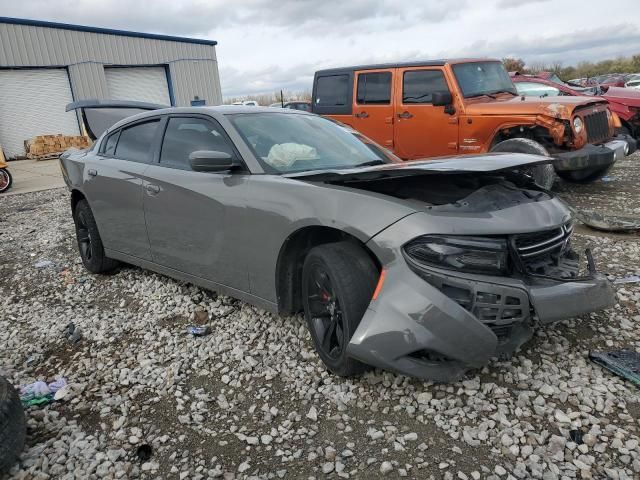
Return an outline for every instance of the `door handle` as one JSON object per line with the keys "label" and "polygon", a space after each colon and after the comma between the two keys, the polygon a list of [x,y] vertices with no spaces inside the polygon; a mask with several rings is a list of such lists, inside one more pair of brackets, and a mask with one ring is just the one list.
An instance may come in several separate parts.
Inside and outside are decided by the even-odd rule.
{"label": "door handle", "polygon": [[149,184],[145,185],[145,188],[148,193],[153,195],[159,193],[160,191],[160,187],[157,185],[152,184]]}
{"label": "door handle", "polygon": [[360,112],[353,115],[357,118],[368,118],[369,116],[370,115],[366,112]]}
{"label": "door handle", "polygon": [[97,174],[97,170],[93,169],[88,169],[87,173],[88,173],[89,176],[96,176]]}
{"label": "door handle", "polygon": [[413,116],[414,115],[407,111],[403,111],[405,112],[400,113],[397,115],[399,119],[409,119],[413,117]]}

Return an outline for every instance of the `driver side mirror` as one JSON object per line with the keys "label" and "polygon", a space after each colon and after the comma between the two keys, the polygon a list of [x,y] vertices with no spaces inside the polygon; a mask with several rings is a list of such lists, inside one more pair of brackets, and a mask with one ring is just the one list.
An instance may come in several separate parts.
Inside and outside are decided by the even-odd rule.
{"label": "driver side mirror", "polygon": [[444,112],[450,115],[455,114],[455,109],[453,105],[453,99],[451,93],[448,91],[442,91],[438,92],[434,92],[432,95],[432,106],[444,106]]}
{"label": "driver side mirror", "polygon": [[453,100],[450,91],[440,91],[438,92],[433,92],[432,97],[432,106],[444,106],[451,105]]}
{"label": "driver side mirror", "polygon": [[193,170],[199,172],[221,172],[228,171],[240,166],[240,162],[227,152],[204,150],[198,150],[189,154],[189,162]]}

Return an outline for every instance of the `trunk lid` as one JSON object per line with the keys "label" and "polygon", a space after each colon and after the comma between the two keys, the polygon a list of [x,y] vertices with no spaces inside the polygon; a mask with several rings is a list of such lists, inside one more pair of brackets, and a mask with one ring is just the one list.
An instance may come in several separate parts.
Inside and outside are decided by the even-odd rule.
{"label": "trunk lid", "polygon": [[72,102],[66,106],[65,111],[80,110],[81,115],[88,135],[94,141],[102,135],[107,129],[121,120],[148,110],[155,110],[165,108],[169,108],[169,106],[143,102],[111,100],[99,100],[94,99]]}

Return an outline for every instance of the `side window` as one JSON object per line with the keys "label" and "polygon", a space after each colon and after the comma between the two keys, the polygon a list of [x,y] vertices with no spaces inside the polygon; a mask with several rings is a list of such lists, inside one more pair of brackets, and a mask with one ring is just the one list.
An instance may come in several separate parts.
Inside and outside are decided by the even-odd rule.
{"label": "side window", "polygon": [[405,71],[403,77],[403,104],[426,104],[431,103],[433,92],[445,92],[449,91],[443,72],[439,70],[418,70],[414,71]]}
{"label": "side window", "polygon": [[136,125],[121,130],[120,136],[115,151],[115,156],[122,159],[144,163],[151,162],[153,142],[159,124],[159,120],[154,120]]}
{"label": "side window", "polygon": [[342,106],[347,105],[348,101],[349,81],[349,76],[345,74],[343,75],[337,75],[318,77],[316,88],[316,104],[319,106]]}
{"label": "side window", "polygon": [[102,154],[109,156],[114,155],[118,138],[120,131],[116,131],[108,136],[105,142],[103,147]]}
{"label": "side window", "polygon": [[235,157],[234,150],[220,126],[213,122],[202,118],[174,117],[169,119],[163,141],[159,164],[184,169],[190,169],[189,156],[192,152],[200,150],[208,150],[226,152]]}
{"label": "side window", "polygon": [[390,104],[391,90],[391,72],[373,72],[371,73],[363,73],[358,75],[357,88],[357,104]]}

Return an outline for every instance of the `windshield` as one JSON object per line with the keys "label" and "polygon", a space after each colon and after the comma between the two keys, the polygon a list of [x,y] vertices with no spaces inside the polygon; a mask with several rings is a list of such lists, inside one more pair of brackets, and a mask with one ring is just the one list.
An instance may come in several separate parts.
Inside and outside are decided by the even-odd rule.
{"label": "windshield", "polygon": [[278,113],[259,113],[255,114],[240,114],[230,115],[231,121],[267,173],[287,173],[323,169],[339,169],[388,163],[400,161],[380,147],[349,130],[321,117],[305,115]]}
{"label": "windshield", "polygon": [[464,97],[468,98],[486,95],[490,96],[498,93],[505,92],[511,93],[517,95],[514,85],[501,62],[473,62],[469,63],[453,64],[453,71]]}

